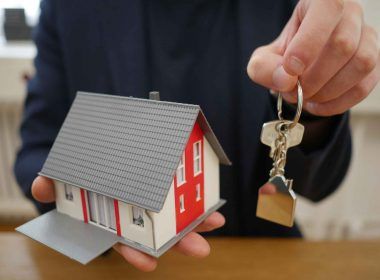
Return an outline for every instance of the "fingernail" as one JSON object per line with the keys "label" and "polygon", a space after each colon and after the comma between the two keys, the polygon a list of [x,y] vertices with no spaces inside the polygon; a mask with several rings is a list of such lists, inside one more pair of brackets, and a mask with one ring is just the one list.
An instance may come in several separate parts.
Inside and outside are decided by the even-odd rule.
{"label": "fingernail", "polygon": [[305,66],[303,62],[301,60],[294,56],[290,57],[288,66],[290,71],[293,73],[291,74],[297,75],[297,76],[302,74],[305,68]]}
{"label": "fingernail", "polygon": [[293,86],[292,80],[293,80],[292,76],[291,76],[288,74],[286,72],[283,67],[284,66],[279,66],[273,73],[272,80],[275,87],[280,91],[284,91],[291,90],[291,89]]}

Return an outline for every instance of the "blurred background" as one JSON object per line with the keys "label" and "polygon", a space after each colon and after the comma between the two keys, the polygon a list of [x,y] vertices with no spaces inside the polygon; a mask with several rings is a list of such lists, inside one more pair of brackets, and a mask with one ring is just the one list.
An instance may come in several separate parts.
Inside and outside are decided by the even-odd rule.
{"label": "blurred background", "polygon": [[[313,204],[301,198],[297,206],[297,221],[301,226],[306,238],[314,240],[327,239],[367,239],[380,237],[380,178],[379,174],[380,162],[380,86],[378,86],[369,98],[352,110],[351,119],[354,146],[353,151],[353,158],[348,175],[339,190],[321,203]],[[12,169],[15,156],[19,144],[18,129],[25,92],[26,81],[33,75],[33,59],[36,53],[36,49],[31,41],[31,30],[37,22],[39,14],[39,0],[0,0],[0,150],[0,228],[18,225],[34,217],[37,213],[31,202],[25,199],[20,191],[14,178]],[[366,15],[366,20],[380,31],[380,0],[362,0]]]}

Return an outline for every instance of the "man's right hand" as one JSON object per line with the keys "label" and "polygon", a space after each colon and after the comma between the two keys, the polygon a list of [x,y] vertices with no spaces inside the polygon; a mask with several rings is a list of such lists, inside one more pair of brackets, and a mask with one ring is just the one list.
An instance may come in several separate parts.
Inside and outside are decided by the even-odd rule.
{"label": "man's right hand", "polygon": [[[210,247],[208,243],[198,232],[206,232],[211,231],[223,226],[225,222],[224,216],[218,212],[214,212],[195,229],[180,240],[171,250],[175,250],[185,255],[199,258],[203,258],[209,255],[210,251]],[[152,271],[157,267],[158,261],[157,259],[123,244],[115,244],[114,249],[123,256],[125,260],[141,271]],[[50,203],[55,201],[54,185],[52,180],[42,176],[38,176],[34,181],[32,185],[32,196],[38,201],[44,203]]]}

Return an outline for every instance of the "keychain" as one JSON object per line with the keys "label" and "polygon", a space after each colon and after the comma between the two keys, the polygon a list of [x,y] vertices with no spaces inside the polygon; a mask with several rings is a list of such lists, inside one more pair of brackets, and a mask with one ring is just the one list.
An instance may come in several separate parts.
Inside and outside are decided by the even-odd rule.
{"label": "keychain", "polygon": [[287,152],[288,148],[293,147],[301,143],[304,131],[304,126],[298,122],[302,113],[303,95],[302,88],[299,81],[297,83],[298,88],[297,101],[297,110],[293,121],[284,120],[282,116],[282,96],[278,93],[277,107],[279,120],[264,123],[261,134],[261,142],[271,148],[270,152],[270,156],[273,160],[273,166],[270,172],[270,180],[259,189],[256,216],[285,226],[292,227],[294,223],[294,219],[296,203],[296,196],[292,188],[293,180],[285,178],[285,168]]}

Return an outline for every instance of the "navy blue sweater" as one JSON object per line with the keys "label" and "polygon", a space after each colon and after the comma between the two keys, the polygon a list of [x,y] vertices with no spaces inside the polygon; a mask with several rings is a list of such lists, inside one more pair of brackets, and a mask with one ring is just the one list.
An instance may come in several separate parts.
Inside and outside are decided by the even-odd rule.
{"label": "navy blue sweater", "polygon": [[[273,101],[267,90],[251,82],[246,73],[246,66],[253,50],[257,47],[270,42],[279,34],[291,14],[293,7],[292,1],[212,0],[124,0],[116,1],[88,0],[48,0],[42,2],[40,20],[35,32],[35,42],[39,51],[35,60],[36,74],[29,84],[21,130],[22,144],[15,166],[16,177],[25,194],[31,198],[31,183],[40,169],[78,90],[147,98],[150,90],[160,90],[162,100],[196,104],[201,106],[221,143],[235,165],[221,168],[221,196],[229,201],[221,211],[228,221],[225,226],[213,234],[271,236],[300,236],[297,226],[290,229],[255,218],[255,213],[258,188],[267,180],[272,162],[268,155],[269,149],[260,143],[259,136],[263,122],[274,119],[276,115]],[[286,176],[295,180],[294,187],[298,193],[314,201],[321,200],[336,189],[344,176],[350,159],[351,144],[347,113],[337,118],[334,130],[327,141],[314,149],[305,151],[301,146],[289,150]],[[41,213],[51,209],[54,205],[43,205],[35,202]]]}

